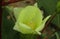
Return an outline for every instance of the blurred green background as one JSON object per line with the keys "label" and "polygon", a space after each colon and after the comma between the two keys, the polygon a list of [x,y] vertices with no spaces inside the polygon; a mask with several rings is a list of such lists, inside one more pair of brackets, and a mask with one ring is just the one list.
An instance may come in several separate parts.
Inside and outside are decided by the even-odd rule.
{"label": "blurred green background", "polygon": [[[50,15],[50,14],[53,15],[53,14],[57,13],[57,15],[54,17],[54,19],[52,19],[51,23],[55,24],[53,26],[56,25],[57,28],[59,28],[59,30],[55,30],[57,32],[57,34],[53,33],[53,36],[50,36],[48,37],[49,34],[47,34],[45,35],[45,33],[43,33],[43,35],[40,36],[32,36],[32,38],[29,38],[31,35],[24,35],[18,32],[13,30],[14,24],[16,23],[12,20],[12,18],[10,17],[10,14],[9,14],[10,13],[9,10],[7,8],[2,8],[3,9],[3,14],[2,14],[2,28],[1,28],[1,32],[2,32],[2,39],[33,39],[34,38],[34,39],[47,39],[45,38],[47,36],[48,39],[60,39],[60,12],[57,12],[57,4],[60,0],[37,0],[38,6],[41,9],[44,11],[44,16],[46,17],[47,16]],[[49,28],[48,26],[49,29],[53,32],[54,27],[52,28],[52,27]],[[46,33],[49,31],[46,31]],[[49,25],[52,26],[51,24]],[[59,13],[59,14],[58,13]],[[58,35],[57,35],[58,34]]]}

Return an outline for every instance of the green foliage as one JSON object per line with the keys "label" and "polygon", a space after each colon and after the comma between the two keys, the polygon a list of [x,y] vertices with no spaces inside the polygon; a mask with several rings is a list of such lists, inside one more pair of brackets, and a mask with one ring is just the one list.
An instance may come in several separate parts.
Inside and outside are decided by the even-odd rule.
{"label": "green foliage", "polygon": [[15,22],[11,19],[6,18],[11,15],[9,15],[9,10],[7,8],[3,8],[2,19],[2,26],[1,31],[2,35],[2,39],[20,39],[19,36],[18,32],[17,32],[13,30],[14,23]]}
{"label": "green foliage", "polygon": [[[52,23],[58,27],[59,27],[60,30],[60,10],[59,12],[60,8],[60,0],[37,0],[38,4],[38,7],[42,9],[44,12],[45,17],[49,15],[49,14],[54,15],[56,13],[55,17],[54,18],[53,20],[52,18],[52,22],[50,23]],[[60,37],[60,36],[59,35],[59,37]]]}
{"label": "green foliage", "polygon": [[[44,15],[47,16],[50,14],[52,15],[56,13],[57,13],[57,6],[58,0],[37,0],[39,8],[43,7],[41,8],[45,9],[42,11],[44,11]],[[59,28],[60,26],[60,14],[57,14],[54,18],[52,22],[54,24],[58,26]]]}

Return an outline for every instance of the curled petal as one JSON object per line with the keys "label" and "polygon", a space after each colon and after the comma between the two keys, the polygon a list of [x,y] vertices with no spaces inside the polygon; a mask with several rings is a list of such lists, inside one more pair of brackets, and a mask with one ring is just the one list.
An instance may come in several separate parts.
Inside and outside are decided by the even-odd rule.
{"label": "curled petal", "polygon": [[38,32],[42,30],[45,26],[46,21],[51,17],[51,16],[52,15],[48,16],[44,19],[40,25],[40,26],[37,27],[35,31],[39,31]]}

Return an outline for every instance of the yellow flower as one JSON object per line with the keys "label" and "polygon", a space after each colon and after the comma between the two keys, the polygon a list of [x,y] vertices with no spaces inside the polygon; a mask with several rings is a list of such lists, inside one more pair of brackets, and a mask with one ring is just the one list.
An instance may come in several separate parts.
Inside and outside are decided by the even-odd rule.
{"label": "yellow flower", "polygon": [[18,31],[24,34],[40,34],[38,35],[42,34],[38,31],[41,31],[44,27],[46,22],[49,18],[51,16],[49,16],[44,19],[43,20],[43,15],[41,11],[38,7],[34,6],[28,6],[26,7],[22,10],[19,12],[19,15],[17,19],[15,20],[17,20],[14,27],[14,30]]}

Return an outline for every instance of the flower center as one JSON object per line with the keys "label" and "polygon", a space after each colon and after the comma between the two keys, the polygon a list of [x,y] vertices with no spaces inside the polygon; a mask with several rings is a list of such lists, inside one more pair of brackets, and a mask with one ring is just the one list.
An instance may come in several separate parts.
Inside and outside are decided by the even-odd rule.
{"label": "flower center", "polygon": [[35,23],[31,21],[32,22],[30,22],[26,24],[34,30],[35,28]]}

